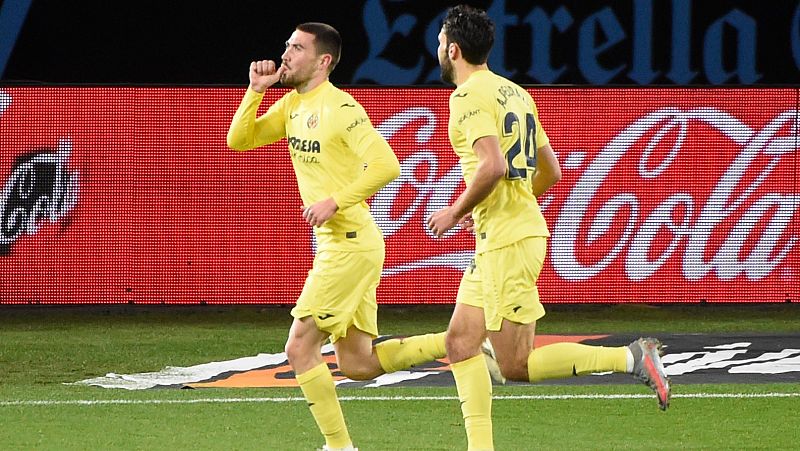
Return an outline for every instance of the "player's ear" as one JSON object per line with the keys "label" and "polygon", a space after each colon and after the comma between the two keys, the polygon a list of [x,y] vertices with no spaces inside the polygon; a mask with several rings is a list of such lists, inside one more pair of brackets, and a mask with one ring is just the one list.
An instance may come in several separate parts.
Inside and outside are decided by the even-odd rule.
{"label": "player's ear", "polygon": [[322,54],[320,58],[320,66],[318,66],[322,69],[325,69],[326,71],[330,71],[330,66],[332,62],[332,55],[328,54]]}
{"label": "player's ear", "polygon": [[454,60],[456,60],[459,56],[460,58],[460,52],[461,54],[460,48],[457,43],[453,42],[452,42],[448,44],[448,55],[449,59]]}

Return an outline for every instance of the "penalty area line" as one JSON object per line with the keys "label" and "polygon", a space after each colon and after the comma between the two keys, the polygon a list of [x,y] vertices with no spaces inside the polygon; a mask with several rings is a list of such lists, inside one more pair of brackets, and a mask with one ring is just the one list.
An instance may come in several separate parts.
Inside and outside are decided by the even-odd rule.
{"label": "penalty area line", "polygon": [[[304,397],[253,397],[251,398],[209,398],[187,399],[145,399],[141,400],[119,399],[91,400],[12,400],[0,401],[0,407],[27,406],[91,406],[114,405],[150,405],[165,404],[242,403],[272,403],[305,402]],[[577,394],[573,395],[565,394],[563,395],[499,395],[493,396],[493,400],[599,400],[622,399],[651,399],[653,394]],[[670,398],[727,399],[784,398],[800,397],[800,393],[688,393],[686,394],[673,394]],[[457,396],[340,396],[339,401],[448,401],[457,400]]]}

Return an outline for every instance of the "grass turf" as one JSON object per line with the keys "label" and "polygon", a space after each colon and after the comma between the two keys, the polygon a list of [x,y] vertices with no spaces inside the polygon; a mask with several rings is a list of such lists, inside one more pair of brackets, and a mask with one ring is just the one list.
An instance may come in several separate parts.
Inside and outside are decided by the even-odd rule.
{"label": "grass turf", "polygon": [[[184,366],[281,350],[291,320],[286,308],[228,308],[209,306],[201,308],[0,308],[0,402],[32,400],[177,400],[177,404],[18,405],[0,404],[0,449],[313,449],[324,443],[304,402],[186,402],[212,398],[254,398],[301,397],[299,389],[228,389],[120,391],[61,384],[112,372],[123,373],[159,370],[167,365]],[[654,399],[496,400],[493,407],[496,449],[719,449],[742,448],[789,449],[796,447],[796,430],[786,424],[796,422],[796,398],[675,398],[668,413],[659,412]],[[800,309],[791,303],[766,305],[620,306],[548,306],[549,313],[538,325],[538,333],[800,332]],[[363,450],[422,449],[464,449],[466,444],[458,401],[451,400],[352,400],[341,403],[354,441]],[[414,334],[446,328],[450,307],[382,308],[379,323],[383,334]],[[548,394],[648,394],[644,386],[534,386],[496,387],[495,395]],[[750,385],[676,386],[675,394],[800,392],[798,384],[754,384]],[[424,388],[340,389],[340,396],[455,396],[455,387]]]}

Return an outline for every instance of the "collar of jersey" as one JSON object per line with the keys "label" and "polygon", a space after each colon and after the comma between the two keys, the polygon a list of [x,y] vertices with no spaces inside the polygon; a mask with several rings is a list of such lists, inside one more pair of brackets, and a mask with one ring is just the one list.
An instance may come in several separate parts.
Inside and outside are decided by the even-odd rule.
{"label": "collar of jersey", "polygon": [[490,70],[486,69],[482,69],[474,72],[470,74],[468,78],[462,85],[467,83],[471,81],[473,79],[475,79],[483,77],[489,76],[493,73]]}
{"label": "collar of jersey", "polygon": [[333,86],[329,80],[326,80],[312,90],[305,93],[301,93],[297,92],[297,95],[301,98],[305,100],[311,99],[315,97],[320,93],[326,90],[329,86]]}

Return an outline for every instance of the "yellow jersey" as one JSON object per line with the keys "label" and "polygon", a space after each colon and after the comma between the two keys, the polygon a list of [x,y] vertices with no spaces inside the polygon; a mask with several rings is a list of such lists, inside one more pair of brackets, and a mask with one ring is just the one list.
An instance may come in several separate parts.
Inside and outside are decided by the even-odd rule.
{"label": "yellow jersey", "polygon": [[506,246],[526,237],[535,236],[550,236],[548,228],[537,201],[532,192],[531,177],[535,169],[537,149],[549,144],[549,140],[538,118],[537,107],[528,92],[516,84],[487,70],[473,72],[468,79],[454,90],[449,99],[450,116],[448,126],[449,139],[459,159],[465,182],[469,187],[478,166],[478,159],[473,149],[474,142],[481,137],[496,136],[506,160],[506,176],[500,180],[491,193],[473,209],[476,239],[476,254]]}
{"label": "yellow jersey", "polygon": [[314,227],[318,249],[353,251],[375,249],[383,246],[383,238],[370,213],[365,200],[400,175],[400,165],[390,146],[372,125],[363,107],[348,94],[326,81],[310,91],[302,94],[293,89],[269,107],[267,112],[259,117],[255,117],[264,94],[248,89],[232,121],[227,138],[229,147],[238,150],[252,149],[286,138],[302,201],[306,207],[330,197],[334,199],[339,208],[333,217],[320,227]]}

